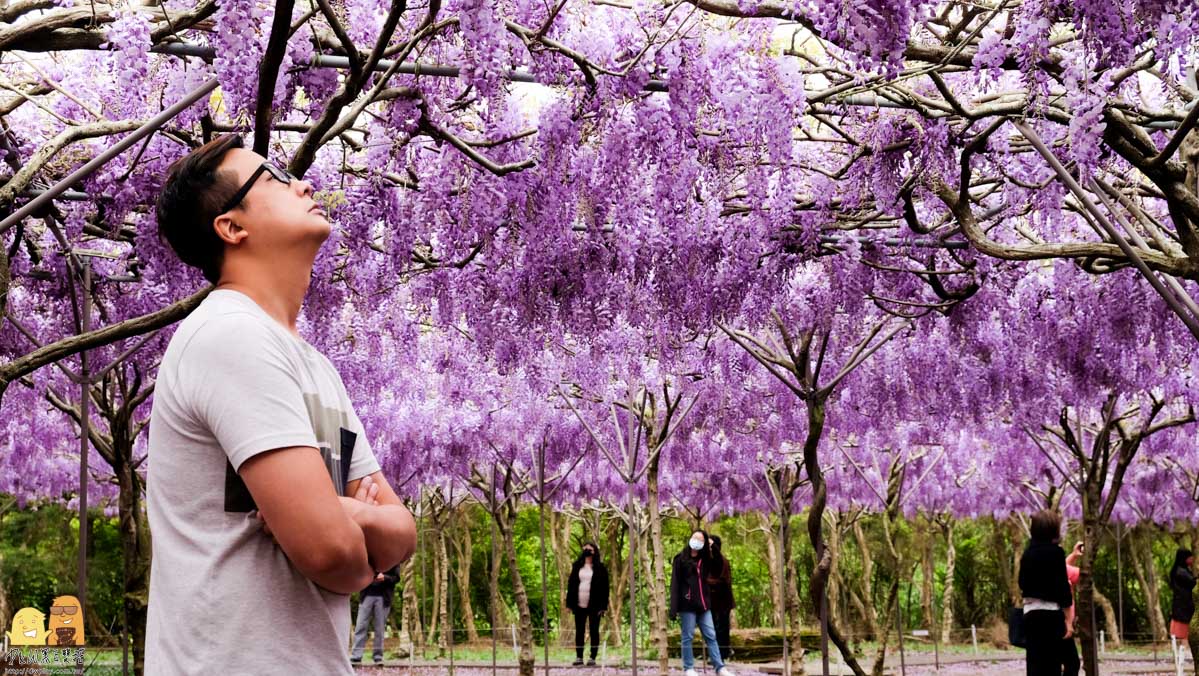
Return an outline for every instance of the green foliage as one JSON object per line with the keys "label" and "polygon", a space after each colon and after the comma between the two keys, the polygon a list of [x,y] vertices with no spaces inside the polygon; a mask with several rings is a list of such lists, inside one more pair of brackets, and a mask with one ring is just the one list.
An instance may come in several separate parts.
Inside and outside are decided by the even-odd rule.
{"label": "green foliage", "polygon": [[[33,505],[25,510],[11,510],[0,515],[0,583],[6,595],[10,614],[23,607],[36,607],[46,612],[55,596],[77,592],[78,525],[77,513],[56,504]],[[97,625],[115,632],[120,632],[123,567],[117,519],[105,517],[99,510],[90,512],[92,526],[88,579],[89,633]],[[11,617],[1,618],[6,628]]]}
{"label": "green foliage", "polygon": [[[55,596],[76,591],[78,524],[74,513],[58,505],[46,504],[0,514],[0,579],[11,613],[25,605],[46,609]],[[1012,542],[1008,525],[989,519],[955,521],[954,615],[956,627],[983,626],[1004,615],[1009,602],[1006,575],[1010,575],[1012,553],[1020,554],[1025,542]],[[930,537],[934,562],[933,607],[935,622],[940,623],[947,571],[944,531],[901,519],[892,529],[902,561],[898,572],[888,560],[881,515],[866,515],[860,523],[874,564],[871,601],[881,610],[889,584],[898,574],[900,612],[907,628],[923,628],[921,551]],[[775,612],[767,553],[771,541],[756,514],[728,516],[706,524],[708,532],[722,537],[733,575],[737,626],[744,628],[773,627]],[[606,547],[606,539],[586,530],[595,524],[578,521],[572,525],[570,543],[561,552],[546,543],[546,596],[541,592],[541,553],[539,512],[534,506],[520,511],[514,525],[518,566],[525,583],[537,645],[542,643],[543,600],[547,609],[552,639],[559,636],[560,607],[557,557],[571,563],[584,539],[594,539]],[[89,574],[90,627],[100,626],[120,632],[123,565],[117,520],[93,511]],[[1147,640],[1150,630],[1148,609],[1131,564],[1132,549],[1126,536],[1118,563],[1113,532],[1107,532],[1097,547],[1094,571],[1096,588],[1118,607],[1122,582],[1125,638],[1135,642]],[[489,636],[489,564],[492,554],[490,515],[480,506],[471,506],[447,533],[461,539],[466,528],[471,532],[470,599],[480,636]],[[808,628],[817,626],[816,610],[808,607],[807,592],[815,557],[806,537],[804,515],[795,515],[792,524],[792,570],[796,578]],[[1166,576],[1176,547],[1189,542],[1190,531],[1170,532],[1157,528],[1148,533],[1163,613],[1167,616],[1171,598]],[[436,555],[429,525],[425,523],[415,571],[421,615],[426,625],[433,611],[433,573]],[[648,648],[650,608],[667,605],[668,599],[649,595],[644,551],[639,551],[637,609],[640,646]],[[669,517],[663,521],[663,548],[667,579],[670,559],[683,548],[695,524],[689,519]],[[851,533],[842,539],[837,565],[843,585],[861,585],[862,555]],[[457,642],[466,640],[457,579],[451,575],[449,585],[451,614]],[[515,608],[508,562],[500,548],[499,594],[511,613]],[[627,562],[627,541],[622,552],[604,551],[604,558],[616,577],[615,561]],[[862,626],[856,607],[842,604],[847,622]],[[393,621],[398,625],[402,603],[393,603]],[[457,565],[456,552],[450,545],[451,565]],[[511,641],[506,632],[499,638],[505,646]],[[622,632],[627,632],[627,615],[621,620]]]}

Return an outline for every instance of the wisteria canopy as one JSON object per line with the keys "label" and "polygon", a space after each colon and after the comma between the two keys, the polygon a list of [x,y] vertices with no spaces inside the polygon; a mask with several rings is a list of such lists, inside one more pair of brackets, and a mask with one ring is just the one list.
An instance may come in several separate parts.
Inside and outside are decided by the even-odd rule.
{"label": "wisteria canopy", "polygon": [[0,215],[6,216],[167,108],[195,93],[198,101],[50,203],[0,227],[0,490],[24,499],[75,500],[78,481],[79,372],[92,372],[92,469],[98,473],[90,498],[117,510],[121,491],[138,492],[155,371],[174,323],[199,302],[207,284],[158,240],[152,205],[169,163],[205,141],[231,131],[315,185],[335,228],[316,264],[301,330],[339,369],[391,481],[407,497],[428,486],[484,486],[493,467],[536,480],[541,453],[558,503],[675,503],[707,513],[810,513],[808,533],[819,552],[823,510],[1002,516],[1054,504],[1085,524],[1198,521],[1194,435],[1199,309],[1188,293],[1199,279],[1198,5],[1190,0],[666,0],[380,0],[95,2],[18,0],[0,10]]}

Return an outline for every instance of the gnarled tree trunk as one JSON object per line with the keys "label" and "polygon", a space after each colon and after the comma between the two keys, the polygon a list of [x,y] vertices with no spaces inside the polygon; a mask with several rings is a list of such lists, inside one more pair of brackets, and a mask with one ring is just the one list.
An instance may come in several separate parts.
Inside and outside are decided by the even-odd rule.
{"label": "gnarled tree trunk", "polygon": [[947,518],[940,524],[946,540],[946,576],[942,600],[941,642],[946,644],[950,643],[954,622],[954,604],[956,561],[956,547],[954,541],[955,521],[951,518]]}
{"label": "gnarled tree trunk", "polygon": [[519,619],[518,630],[519,654],[518,659],[520,676],[533,676],[535,662],[532,620],[527,591],[520,573],[513,532],[516,513],[516,506],[509,503],[502,507],[497,517],[497,525],[501,535],[508,561],[511,582]]}
{"label": "gnarled tree trunk", "polygon": [[779,560],[780,547],[777,529],[772,526],[770,516],[765,513],[757,513],[756,516],[767,541],[767,559],[770,581],[772,620],[774,625],[782,625],[783,599],[782,570]]}
{"label": "gnarled tree trunk", "polygon": [[623,646],[622,618],[625,616],[623,604],[627,598],[628,568],[622,550],[625,539],[621,533],[627,533],[627,524],[621,519],[612,519],[605,529],[605,554],[611,582],[609,612],[604,615],[608,622],[607,640],[614,648]]}
{"label": "gnarled tree trunk", "polygon": [[1122,643],[1115,611],[1109,599],[1096,588],[1093,592],[1095,600],[1103,612],[1106,631],[1106,640],[1110,642],[1115,649],[1121,647]]}
{"label": "gnarled tree trunk", "polygon": [[464,504],[458,510],[459,536],[452,539],[454,545],[456,557],[455,575],[457,580],[460,610],[464,623],[468,642],[473,643],[478,641],[479,637],[475,620],[471,592],[472,587],[470,578],[473,549],[468,505]]}
{"label": "gnarled tree trunk", "polygon": [[881,640],[886,631],[880,624],[877,608],[874,603],[873,581],[874,577],[874,560],[860,520],[854,522],[851,530],[858,549],[861,563],[861,574],[858,581],[858,587],[854,595],[854,600],[866,626],[866,630],[871,638],[875,640]]}
{"label": "gnarled tree trunk", "polygon": [[[559,644],[566,646],[574,646],[573,632],[569,630],[573,625],[573,613],[566,605],[567,587],[574,556],[574,551],[571,546],[571,533],[574,520],[569,514],[550,512],[548,518],[553,558],[558,575],[559,620],[558,625]],[[601,549],[601,558],[607,566],[608,552]]]}
{"label": "gnarled tree trunk", "polygon": [[416,557],[412,556],[401,566],[402,596],[403,606],[401,612],[401,632],[400,643],[411,655],[419,648],[423,648],[424,644],[422,621],[419,610],[419,598],[416,586]]}
{"label": "gnarled tree trunk", "polygon": [[1160,595],[1155,567],[1143,528],[1138,526],[1130,533],[1129,542],[1131,546],[1131,559],[1138,582],[1146,597],[1147,612],[1154,642],[1162,642],[1167,640],[1167,635],[1164,616],[1161,609]]}

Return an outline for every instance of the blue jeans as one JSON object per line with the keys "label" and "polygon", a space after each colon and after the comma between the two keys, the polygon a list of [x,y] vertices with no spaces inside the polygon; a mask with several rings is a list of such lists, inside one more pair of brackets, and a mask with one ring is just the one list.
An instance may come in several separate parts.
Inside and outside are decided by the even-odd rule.
{"label": "blue jeans", "polygon": [[362,596],[359,606],[356,621],[351,659],[360,660],[364,653],[368,632],[373,624],[374,634],[373,659],[377,662],[383,661],[384,656],[384,638],[385,628],[389,607],[382,596]]}
{"label": "blue jeans", "polygon": [[711,611],[704,611],[701,615],[693,612],[679,611],[681,627],[681,650],[684,670],[692,669],[694,665],[694,657],[692,645],[694,633],[697,623],[708,650],[709,660],[716,671],[722,669],[724,665],[716,638]]}

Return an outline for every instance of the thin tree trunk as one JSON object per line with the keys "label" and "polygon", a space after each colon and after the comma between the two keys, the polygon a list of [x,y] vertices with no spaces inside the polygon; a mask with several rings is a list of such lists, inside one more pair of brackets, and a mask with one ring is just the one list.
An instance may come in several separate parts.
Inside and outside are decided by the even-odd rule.
{"label": "thin tree trunk", "polygon": [[828,600],[827,607],[830,620],[838,626],[844,626],[845,608],[847,602],[845,598],[845,586],[842,579],[842,573],[838,565],[841,545],[841,527],[838,514],[830,512],[830,527],[827,538],[827,547],[832,557],[828,587]]}
{"label": "thin tree trunk", "polygon": [[1147,556],[1150,564],[1146,565],[1146,548],[1142,546],[1144,541],[1142,528],[1138,527],[1131,532],[1129,539],[1131,554],[1129,558],[1133,564],[1134,573],[1142,590],[1145,594],[1147,606],[1146,610],[1149,618],[1152,635],[1155,642],[1162,642],[1166,640],[1165,620],[1162,612],[1156,574],[1151,555]]}
{"label": "thin tree trunk", "polygon": [[896,575],[889,587],[885,607],[884,622],[880,627],[880,633],[878,637],[878,646],[875,660],[872,667],[872,676],[883,676],[891,632],[887,625],[887,619],[896,617],[896,608],[898,599],[899,577],[897,570]]}
{"label": "thin tree trunk", "polygon": [[[444,643],[443,638],[440,633],[442,628],[440,621],[443,607],[441,564],[439,553],[439,544],[442,538],[441,529],[435,525],[433,531],[436,542],[432,543],[431,551],[426,551],[425,556],[433,555],[431,588],[433,593],[432,608],[429,617],[429,624],[426,630],[426,639],[429,644],[436,645],[439,649],[439,656]],[[434,515],[434,525],[437,519]]]}
{"label": "thin tree trunk", "polygon": [[439,655],[444,655],[452,641],[453,625],[450,613],[449,592],[450,568],[446,542],[445,528],[441,528],[437,538],[438,596],[440,600],[440,614]]}
{"label": "thin tree trunk", "polygon": [[789,467],[773,471],[783,473],[776,477],[776,484],[783,499],[779,507],[780,535],[782,542],[781,567],[784,572],[783,581],[785,598],[784,611],[786,618],[788,649],[792,672],[796,674],[804,674],[801,632],[800,601],[798,593],[797,580],[798,575],[790,570],[792,555],[791,521],[792,497],[797,484],[798,467]]}
{"label": "thin tree trunk", "polygon": [[647,501],[650,531],[650,545],[652,572],[649,576],[650,594],[651,638],[656,647],[660,674],[665,676],[669,668],[669,660],[667,630],[667,610],[668,598],[666,590],[664,544],[662,540],[662,522],[659,504],[659,456],[653,454],[653,448],[649,449],[652,459],[647,471]]}
{"label": "thin tree trunk", "polygon": [[627,596],[628,568],[623,555],[621,533],[622,529],[627,532],[627,526],[622,519],[612,519],[606,529],[605,551],[610,552],[607,559],[611,583],[609,609],[605,616],[608,621],[607,641],[614,647],[623,647],[622,619],[624,615],[623,603]]}
{"label": "thin tree trunk", "polygon": [[[569,514],[551,512],[548,516],[554,560],[558,574],[559,619],[558,626],[559,644],[573,646],[574,636],[568,629],[573,621],[573,613],[566,605],[567,589],[574,551],[571,546],[571,535],[573,520]],[[601,559],[606,562],[607,552],[601,550]]]}
{"label": "thin tree trunk", "polygon": [[402,598],[403,606],[402,610],[401,645],[406,645],[410,654],[415,653],[416,649],[424,645],[422,622],[419,610],[419,599],[416,582],[416,563],[417,557],[413,556],[402,565],[401,574],[403,587]]}
{"label": "thin tree trunk", "polygon": [[1110,600],[1096,588],[1093,592],[1095,600],[1103,612],[1107,640],[1111,643],[1114,648],[1121,648],[1122,642],[1116,617],[1116,613]]}
{"label": "thin tree trunk", "polygon": [[470,515],[468,510],[468,506],[464,504],[459,511],[459,526],[460,535],[453,540],[457,557],[456,576],[458,584],[459,606],[464,623],[468,642],[475,643],[479,641],[479,637],[474,617],[474,613],[471,595],[472,586],[470,577],[473,552]]}
{"label": "thin tree trunk", "polygon": [[[811,484],[812,490],[811,506],[808,513],[807,528],[816,557],[816,564],[812,574],[809,589],[810,601],[813,608],[820,608],[825,595],[832,564],[832,557],[825,545],[823,534],[823,516],[827,503],[827,486],[819,460],[818,449],[825,422],[825,403],[823,399],[817,398],[806,401],[808,421],[808,432],[805,440],[803,457],[805,472]],[[828,628],[829,639],[838,648],[846,665],[858,676],[866,675],[837,625],[829,617]]]}
{"label": "thin tree trunk", "polygon": [[[148,613],[148,596],[151,561],[150,536],[141,503],[141,481],[131,463],[127,461],[119,461],[116,469],[119,487],[119,527],[123,558],[123,604],[124,620],[128,628],[133,660],[134,673],[138,676],[144,675],[145,642]],[[132,447],[130,445],[128,458],[132,460]]]}
{"label": "thin tree trunk", "polygon": [[955,521],[951,518],[947,518],[940,526],[946,539],[946,575],[942,600],[941,643],[950,644],[954,623],[954,602],[955,584],[956,546],[954,540]]}
{"label": "thin tree trunk", "polygon": [[930,518],[922,521],[922,525],[918,532],[921,539],[921,597],[922,619],[924,626],[931,632],[935,632],[934,604],[935,584],[935,561],[934,557],[936,533],[936,524]]}
{"label": "thin tree trunk", "polygon": [[520,676],[533,676],[535,663],[532,620],[526,588],[519,570],[513,532],[515,516],[515,506],[509,505],[502,508],[498,524],[507,554],[511,582],[519,619],[518,631],[519,643],[519,654],[518,659]]}
{"label": "thin tree trunk", "polygon": [[770,582],[772,621],[775,626],[782,624],[783,600],[782,574],[779,562],[779,542],[777,529],[772,526],[770,516],[765,513],[756,513],[759,524],[765,535],[767,543],[767,558]]}
{"label": "thin tree trunk", "polygon": [[[491,614],[490,623],[492,636],[499,636],[498,632],[509,624],[507,609],[501,598],[499,587],[500,574],[502,565],[502,559],[507,553],[500,550],[496,556],[491,557],[489,568],[489,610]],[[492,515],[498,524],[498,516]]]}
{"label": "thin tree trunk", "polygon": [[868,632],[871,638],[875,640],[882,640],[882,636],[886,633],[880,624],[877,608],[874,603],[873,589],[874,569],[873,557],[860,521],[854,521],[852,532],[859,551],[861,562],[861,574],[859,580],[857,602]]}

